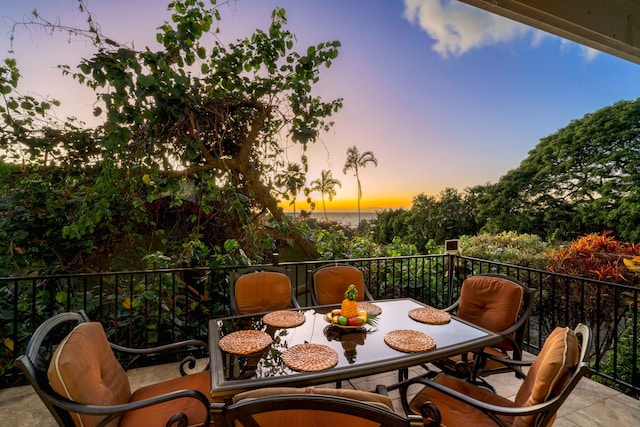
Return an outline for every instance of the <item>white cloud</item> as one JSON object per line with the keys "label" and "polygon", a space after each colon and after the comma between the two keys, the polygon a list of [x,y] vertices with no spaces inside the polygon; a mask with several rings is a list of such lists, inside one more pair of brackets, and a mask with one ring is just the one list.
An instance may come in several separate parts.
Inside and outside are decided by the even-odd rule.
{"label": "white cloud", "polygon": [[586,46],[580,46],[582,55],[584,59],[588,62],[590,62],[594,60],[596,56],[601,52],[597,50]]}
{"label": "white cloud", "polygon": [[415,22],[437,42],[432,48],[439,54],[444,57],[461,55],[471,49],[503,42],[508,42],[529,31],[528,27],[516,22],[457,1],[445,0],[404,0],[405,4],[404,17],[411,22]]}
{"label": "white cloud", "polygon": [[[404,0],[405,6],[404,16],[409,22],[416,23],[435,41],[433,50],[443,57],[462,55],[472,49],[508,42],[530,34],[532,47],[539,47],[543,41],[550,37],[555,38],[549,34],[524,25],[517,22],[455,0]],[[592,61],[599,51],[580,45],[582,55],[586,61]],[[576,44],[560,38],[561,51]]]}

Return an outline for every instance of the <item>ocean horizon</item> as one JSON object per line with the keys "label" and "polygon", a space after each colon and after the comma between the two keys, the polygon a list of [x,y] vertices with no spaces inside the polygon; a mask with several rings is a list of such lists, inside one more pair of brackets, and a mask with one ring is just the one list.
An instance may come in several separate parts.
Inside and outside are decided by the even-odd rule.
{"label": "ocean horizon", "polygon": [[[328,211],[326,215],[328,221],[337,222],[350,225],[356,227],[358,224],[358,212],[334,212]],[[368,211],[360,213],[360,220],[368,220],[373,219],[377,217],[377,212]],[[325,216],[323,211],[315,211],[310,214],[311,218],[318,220],[325,220]],[[289,216],[293,216],[293,212],[284,212]],[[298,216],[300,212],[296,212],[296,216]]]}

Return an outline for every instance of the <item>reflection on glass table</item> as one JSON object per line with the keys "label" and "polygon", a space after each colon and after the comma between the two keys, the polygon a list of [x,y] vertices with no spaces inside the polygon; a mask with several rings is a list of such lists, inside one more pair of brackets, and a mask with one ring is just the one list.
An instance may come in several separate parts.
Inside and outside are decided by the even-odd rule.
{"label": "reflection on glass table", "polygon": [[[291,310],[304,315],[304,323],[294,327],[273,327],[264,323],[262,314],[238,316],[209,320],[209,339],[211,358],[212,396],[229,396],[244,390],[270,386],[297,386],[321,384],[401,369],[477,349],[496,342],[500,339],[497,335],[452,317],[450,322],[443,325],[424,324],[407,316],[410,310],[427,306],[413,299],[375,300],[381,310],[376,327],[366,326],[361,329],[347,329],[334,326],[328,323],[324,315],[337,306],[322,306]],[[332,349],[337,353],[337,362],[331,366],[309,371],[293,369],[284,362],[282,355],[289,349],[302,344],[313,344]],[[250,354],[236,354],[221,349],[219,342],[237,331],[259,331],[270,336],[270,345]],[[385,334],[405,330],[430,337],[435,341],[435,348],[427,351],[398,351],[385,342]],[[246,351],[253,351],[249,345]],[[245,347],[240,346],[241,353]]]}

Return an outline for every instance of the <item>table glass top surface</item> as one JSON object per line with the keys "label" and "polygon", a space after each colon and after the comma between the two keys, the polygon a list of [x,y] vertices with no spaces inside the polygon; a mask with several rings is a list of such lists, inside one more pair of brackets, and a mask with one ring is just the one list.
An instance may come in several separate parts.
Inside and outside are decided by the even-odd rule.
{"label": "table glass top surface", "polygon": [[[357,365],[380,364],[403,357],[415,356],[415,353],[406,353],[389,347],[383,339],[387,332],[400,329],[420,331],[435,339],[437,348],[431,351],[442,350],[452,346],[458,346],[489,336],[487,332],[471,326],[453,317],[449,323],[442,325],[429,325],[411,319],[407,314],[412,308],[424,307],[422,303],[409,299],[375,301],[382,310],[376,327],[367,326],[363,329],[341,329],[325,321],[325,314],[337,306],[314,307],[297,310],[305,315],[305,321],[302,325],[291,328],[276,328],[262,323],[263,314],[210,320],[210,327],[216,329],[209,334],[216,334],[211,338],[213,363],[219,363],[213,367],[223,373],[224,378],[218,378],[224,382],[239,380],[247,380],[301,374],[282,363],[282,353],[296,344],[310,343],[327,345],[338,353],[338,364],[331,369],[337,370]],[[218,344],[221,337],[238,330],[255,330],[264,331],[272,337],[272,343],[262,351],[248,355],[229,354],[221,350]]]}

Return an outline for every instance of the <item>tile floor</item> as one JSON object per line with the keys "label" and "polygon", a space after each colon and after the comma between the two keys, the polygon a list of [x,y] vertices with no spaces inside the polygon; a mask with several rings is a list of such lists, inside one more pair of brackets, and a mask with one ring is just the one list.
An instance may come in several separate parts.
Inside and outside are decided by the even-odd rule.
{"label": "tile floor", "polygon": [[[632,398],[584,377],[559,411],[554,427],[593,427],[597,426],[614,427],[640,426],[640,401]],[[0,426],[20,427],[24,426],[55,427],[55,423],[42,403],[29,386],[0,390]],[[175,364],[155,367],[136,369],[129,372],[133,390],[146,384],[164,380],[179,375]],[[377,384],[392,384],[397,378],[397,373],[391,372],[386,374],[360,378],[343,383],[343,387],[353,387],[363,390],[374,390]],[[495,387],[498,394],[511,398],[515,395],[520,381],[510,374],[502,374],[490,377],[490,383]],[[397,390],[393,390],[388,394],[392,397],[397,412],[403,413]]]}

